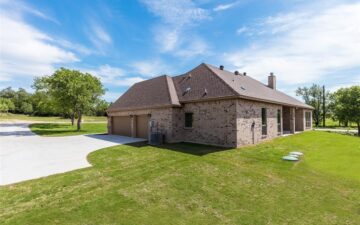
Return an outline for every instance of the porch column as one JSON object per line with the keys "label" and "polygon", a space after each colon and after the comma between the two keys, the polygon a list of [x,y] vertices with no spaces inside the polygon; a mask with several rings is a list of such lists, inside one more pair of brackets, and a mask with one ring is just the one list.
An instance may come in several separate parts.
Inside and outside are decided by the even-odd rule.
{"label": "porch column", "polygon": [[290,110],[290,133],[293,134],[295,133],[295,108],[291,107]]}
{"label": "porch column", "polygon": [[136,125],[137,121],[136,115],[131,115],[131,136],[135,138],[136,136],[137,130],[136,132],[137,123]]}
{"label": "porch column", "polygon": [[108,116],[107,119],[107,130],[109,135],[111,135],[113,133],[112,130],[112,125],[113,117],[112,116]]}

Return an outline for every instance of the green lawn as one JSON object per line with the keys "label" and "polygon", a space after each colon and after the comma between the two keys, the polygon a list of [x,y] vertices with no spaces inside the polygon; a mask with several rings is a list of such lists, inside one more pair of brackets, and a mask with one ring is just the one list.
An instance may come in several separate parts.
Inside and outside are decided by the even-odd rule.
{"label": "green lawn", "polygon": [[30,124],[29,128],[30,126],[31,131],[39,135],[44,136],[64,136],[79,135],[86,134],[103,133],[107,133],[107,124],[105,123],[82,123],[80,132],[79,130],[78,132],[77,129],[76,123],[73,127],[70,123],[65,124],[61,123],[36,123],[34,124]]}
{"label": "green lawn", "polygon": [[[0,224],[167,224],[284,224],[337,224],[360,224],[360,138],[324,132],[312,131],[281,138],[255,146],[231,150],[192,144],[176,144],[153,147],[142,144],[124,145],[103,149],[92,153],[87,157],[93,167],[21,183],[0,188]],[[286,162],[279,159],[293,149],[306,153],[299,163]]]}
{"label": "green lawn", "polygon": [[[21,120],[31,121],[40,122],[68,122],[71,120],[60,117],[46,117],[32,116],[21,114],[13,114],[9,113],[5,114],[4,113],[0,113],[0,122],[2,121]],[[84,122],[105,122],[107,121],[107,117],[102,117],[104,116],[99,117],[95,116],[84,116],[83,119]]]}

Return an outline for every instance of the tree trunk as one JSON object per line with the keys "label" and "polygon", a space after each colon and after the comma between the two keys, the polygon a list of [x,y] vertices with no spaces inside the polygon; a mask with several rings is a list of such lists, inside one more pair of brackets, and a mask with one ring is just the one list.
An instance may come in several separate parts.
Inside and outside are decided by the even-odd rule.
{"label": "tree trunk", "polygon": [[358,136],[360,136],[360,122],[357,123],[358,131]]}
{"label": "tree trunk", "polygon": [[81,112],[78,112],[77,128],[77,131],[80,131],[81,130],[81,126],[82,114]]}
{"label": "tree trunk", "polygon": [[74,125],[75,115],[75,113],[72,113],[71,116],[71,121],[72,127]]}

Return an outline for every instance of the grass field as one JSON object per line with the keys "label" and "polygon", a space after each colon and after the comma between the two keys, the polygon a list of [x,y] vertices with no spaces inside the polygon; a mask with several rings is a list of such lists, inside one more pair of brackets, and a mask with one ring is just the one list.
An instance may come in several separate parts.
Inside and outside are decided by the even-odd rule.
{"label": "grass field", "polygon": [[[70,122],[70,119],[66,119],[61,117],[46,117],[32,116],[21,114],[14,114],[8,113],[6,114],[0,114],[0,122],[2,121],[21,120],[27,121],[44,122]],[[83,118],[83,122],[106,122],[107,120],[107,118],[105,117],[89,116],[84,116]]]}
{"label": "grass field", "polygon": [[79,135],[86,134],[103,133],[107,133],[107,124],[105,123],[82,123],[80,131],[77,131],[77,126],[75,125],[73,126],[69,123],[64,124],[62,123],[36,123],[34,124],[30,124],[29,126],[32,132],[42,136],[64,136]]}
{"label": "grass field", "polygon": [[[349,121],[348,126],[344,126],[342,123],[340,126],[338,121],[335,121],[329,118],[326,118],[325,123],[325,128],[340,129],[357,129],[357,127],[356,123],[352,123],[350,122]],[[321,125],[323,125],[322,121],[321,121],[318,128],[323,128],[323,126]],[[313,124],[315,128],[315,124],[313,122]]]}
{"label": "grass field", "polygon": [[[188,224],[314,224],[319,225],[360,224],[360,138],[330,133],[312,131],[281,138],[255,146],[238,149],[224,149],[192,144],[175,144],[153,147],[143,144],[124,145],[103,149],[92,153],[87,157],[93,167],[21,183],[0,188],[0,224]],[[295,149],[306,154],[299,163],[281,161],[280,157]]]}

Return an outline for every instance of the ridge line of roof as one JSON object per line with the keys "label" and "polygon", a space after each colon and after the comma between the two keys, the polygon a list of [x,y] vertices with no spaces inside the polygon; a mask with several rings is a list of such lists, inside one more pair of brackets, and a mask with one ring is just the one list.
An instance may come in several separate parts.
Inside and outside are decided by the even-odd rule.
{"label": "ridge line of roof", "polygon": [[167,88],[169,95],[171,104],[180,105],[180,104],[177,93],[176,92],[175,86],[173,82],[173,80],[170,76],[166,75],[165,74],[167,84]]}

